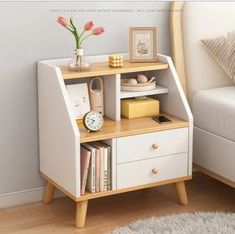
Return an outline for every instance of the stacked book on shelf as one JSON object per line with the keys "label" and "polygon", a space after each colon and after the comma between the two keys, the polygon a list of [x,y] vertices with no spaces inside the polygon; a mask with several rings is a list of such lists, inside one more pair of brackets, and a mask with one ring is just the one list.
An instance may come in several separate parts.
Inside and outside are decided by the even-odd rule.
{"label": "stacked book on shelf", "polygon": [[103,142],[94,142],[88,143],[81,144],[81,195],[84,195],[86,190],[91,193],[101,192],[113,189],[112,188],[112,182],[111,173],[112,175],[111,166],[111,147]]}

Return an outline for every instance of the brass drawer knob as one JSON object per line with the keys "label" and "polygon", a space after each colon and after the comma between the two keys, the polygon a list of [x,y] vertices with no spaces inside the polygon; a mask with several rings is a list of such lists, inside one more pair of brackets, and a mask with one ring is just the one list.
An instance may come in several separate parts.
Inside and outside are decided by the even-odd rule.
{"label": "brass drawer knob", "polygon": [[155,142],[152,146],[153,149],[158,149],[158,146]]}
{"label": "brass drawer knob", "polygon": [[159,171],[155,168],[153,168],[152,171],[153,174],[157,174],[158,172]]}

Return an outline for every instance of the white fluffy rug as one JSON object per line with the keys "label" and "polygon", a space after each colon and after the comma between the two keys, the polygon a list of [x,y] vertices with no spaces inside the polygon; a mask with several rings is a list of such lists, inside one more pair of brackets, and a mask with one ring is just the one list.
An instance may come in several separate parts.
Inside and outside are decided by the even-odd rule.
{"label": "white fluffy rug", "polygon": [[186,213],[175,215],[171,215],[163,217],[155,217],[148,219],[143,220],[139,220],[128,225],[118,228],[111,232],[111,234],[235,234],[235,213],[209,212],[200,212],[196,213]]}

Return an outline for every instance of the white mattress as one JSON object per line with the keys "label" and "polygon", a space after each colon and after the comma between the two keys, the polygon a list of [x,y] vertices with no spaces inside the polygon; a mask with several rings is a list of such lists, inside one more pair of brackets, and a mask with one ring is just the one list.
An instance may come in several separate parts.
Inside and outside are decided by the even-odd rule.
{"label": "white mattress", "polygon": [[193,98],[192,108],[194,119],[194,125],[200,128],[220,136],[226,138],[235,142],[235,86],[225,87],[205,90],[197,91]]}

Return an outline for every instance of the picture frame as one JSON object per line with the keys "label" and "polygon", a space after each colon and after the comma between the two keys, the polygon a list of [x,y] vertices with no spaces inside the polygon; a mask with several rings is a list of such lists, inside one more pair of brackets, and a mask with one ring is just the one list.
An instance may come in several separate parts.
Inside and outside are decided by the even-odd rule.
{"label": "picture frame", "polygon": [[76,84],[66,85],[67,90],[72,106],[72,112],[75,119],[79,119],[81,120],[85,114],[91,110],[90,107],[90,102],[87,83],[79,83],[81,84]]}
{"label": "picture frame", "polygon": [[130,62],[156,62],[157,60],[157,39],[156,41],[157,35],[157,31],[156,27],[130,27],[129,30],[129,58]]}

